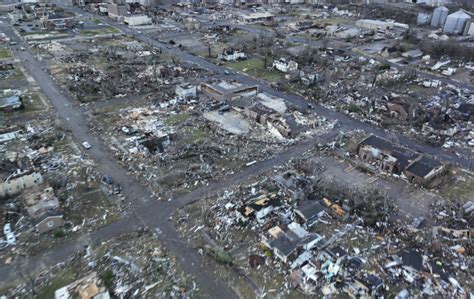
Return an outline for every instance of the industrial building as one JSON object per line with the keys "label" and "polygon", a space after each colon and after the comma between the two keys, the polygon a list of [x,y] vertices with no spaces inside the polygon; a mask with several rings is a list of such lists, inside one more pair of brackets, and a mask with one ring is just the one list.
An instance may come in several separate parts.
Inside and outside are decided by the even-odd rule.
{"label": "industrial building", "polygon": [[356,21],[356,26],[359,27],[374,30],[382,29],[383,30],[392,29],[394,25],[393,23],[386,22],[377,20],[363,19]]}
{"label": "industrial building", "polygon": [[220,100],[226,100],[241,97],[245,97],[254,96],[258,94],[258,86],[252,86],[244,85],[236,82],[220,81],[222,82],[211,84],[213,83],[201,83],[200,90],[205,94],[212,98]]}
{"label": "industrial building", "polygon": [[464,34],[462,35],[468,34],[471,24],[471,16],[466,13],[465,11],[461,10],[447,16],[443,31],[446,33],[453,34],[459,34],[457,35]]}
{"label": "industrial building", "polygon": [[124,23],[130,26],[136,26],[151,25],[152,23],[152,19],[149,17],[145,15],[136,15],[134,16],[129,16],[124,18]]}
{"label": "industrial building", "polygon": [[429,24],[433,27],[439,27],[444,26],[447,17],[449,12],[448,8],[444,7],[445,6],[440,6],[433,11],[433,15],[431,19],[431,24]]}
{"label": "industrial building", "polygon": [[417,0],[416,3],[419,4],[423,4],[431,6],[441,6],[455,3],[455,1],[453,0]]}

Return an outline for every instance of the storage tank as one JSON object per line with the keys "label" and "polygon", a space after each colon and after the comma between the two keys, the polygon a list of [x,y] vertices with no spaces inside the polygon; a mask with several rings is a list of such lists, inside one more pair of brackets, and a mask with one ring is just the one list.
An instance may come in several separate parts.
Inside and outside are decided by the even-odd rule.
{"label": "storage tank", "polygon": [[462,10],[461,10],[449,15],[447,17],[443,31],[446,33],[455,34],[463,34],[467,32],[467,26],[469,26],[471,17]]}
{"label": "storage tank", "polygon": [[444,25],[448,15],[449,11],[446,7],[442,6],[440,6],[434,10],[433,15],[431,21],[431,26],[434,27],[439,27]]}
{"label": "storage tank", "polygon": [[426,13],[419,13],[417,17],[417,25],[425,25],[429,23],[430,23],[431,15]]}

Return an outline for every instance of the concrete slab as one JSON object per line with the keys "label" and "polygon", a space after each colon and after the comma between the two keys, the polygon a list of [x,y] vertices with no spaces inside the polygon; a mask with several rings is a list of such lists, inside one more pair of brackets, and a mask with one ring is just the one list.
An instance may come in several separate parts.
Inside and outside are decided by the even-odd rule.
{"label": "concrete slab", "polygon": [[220,114],[216,111],[205,112],[203,116],[207,119],[211,121],[219,123],[225,130],[233,134],[240,135],[248,133],[250,128],[249,123],[238,114],[234,112],[229,112]]}

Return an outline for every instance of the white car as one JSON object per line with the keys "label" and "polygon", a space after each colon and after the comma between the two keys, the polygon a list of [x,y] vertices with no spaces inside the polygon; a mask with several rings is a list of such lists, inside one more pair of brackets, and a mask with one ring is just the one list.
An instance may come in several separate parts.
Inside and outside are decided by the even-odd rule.
{"label": "white car", "polygon": [[6,234],[6,240],[7,244],[12,245],[16,245],[16,238],[14,234],[15,233],[8,233],[10,234]]}
{"label": "white car", "polygon": [[8,234],[12,233],[11,225],[10,223],[6,223],[4,226],[3,231],[4,235],[8,235]]}
{"label": "white car", "polygon": [[3,231],[5,236],[6,242],[9,245],[15,245],[16,243],[16,239],[15,235],[12,230],[11,225],[12,224],[8,223],[4,225],[4,227]]}
{"label": "white car", "polygon": [[90,149],[91,147],[91,146],[87,141],[83,141],[85,142],[82,142],[82,146],[86,149]]}

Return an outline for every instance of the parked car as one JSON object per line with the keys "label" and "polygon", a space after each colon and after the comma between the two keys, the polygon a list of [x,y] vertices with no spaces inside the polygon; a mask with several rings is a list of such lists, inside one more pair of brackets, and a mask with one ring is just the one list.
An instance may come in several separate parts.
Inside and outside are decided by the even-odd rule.
{"label": "parked car", "polygon": [[122,190],[121,185],[117,183],[114,183],[112,189],[113,194],[120,194]]}
{"label": "parked car", "polygon": [[14,234],[15,233],[8,233],[10,234],[6,234],[6,242],[11,245],[15,245],[16,243],[16,238]]}
{"label": "parked car", "polygon": [[10,223],[6,223],[4,226],[3,231],[4,235],[6,235],[10,233],[12,233],[11,225]]}
{"label": "parked car", "polygon": [[101,182],[105,185],[110,185],[114,183],[113,179],[112,177],[108,175],[104,175],[103,177],[102,175]]}
{"label": "parked car", "polygon": [[85,142],[82,142],[82,146],[86,149],[90,149],[91,147],[91,146],[87,141],[83,141]]}

